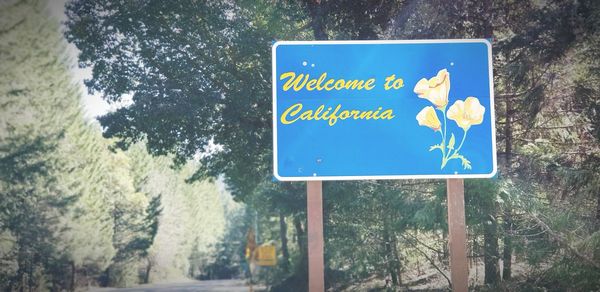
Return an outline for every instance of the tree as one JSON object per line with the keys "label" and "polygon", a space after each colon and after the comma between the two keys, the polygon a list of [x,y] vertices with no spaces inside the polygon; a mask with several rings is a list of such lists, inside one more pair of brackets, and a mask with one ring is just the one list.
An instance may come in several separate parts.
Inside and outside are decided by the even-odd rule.
{"label": "tree", "polygon": [[405,1],[393,1],[389,0],[381,1],[338,1],[324,0],[320,1],[308,0],[300,1],[309,19],[309,24],[312,30],[314,39],[320,40],[337,39],[372,40],[378,39],[392,23],[389,19],[404,8]]}
{"label": "tree", "polygon": [[[58,152],[65,132],[60,125],[67,124],[76,112],[70,102],[77,96],[69,78],[60,50],[63,46],[58,33],[56,24],[44,17],[44,3],[21,1],[14,3],[1,3],[0,15],[3,21],[0,27],[0,62],[2,66],[0,89],[0,108],[2,112],[0,119],[0,203],[2,207],[0,218],[0,231],[3,243],[2,252],[4,259],[0,287],[7,290],[46,289],[64,286],[58,268],[65,264],[59,242],[60,231],[58,223],[60,218],[78,195],[69,184],[58,181],[59,174],[65,167]],[[45,109],[52,106],[63,108],[60,114],[50,113]]]}
{"label": "tree", "polygon": [[[2,67],[0,131],[0,204],[3,208],[0,217],[0,232],[3,244],[0,250],[7,267],[1,270],[2,288],[9,290],[29,289],[42,290],[75,290],[77,286],[92,284],[113,261],[116,254],[123,254],[113,239],[123,236],[137,226],[122,220],[126,215],[114,216],[127,202],[145,195],[133,192],[133,182],[129,175],[129,166],[122,152],[109,152],[111,142],[102,138],[98,127],[84,120],[78,88],[71,80],[69,62],[64,53],[65,44],[61,38],[57,23],[47,15],[46,1],[18,1],[2,4],[2,20],[0,49]],[[150,215],[141,233],[152,233],[153,220]],[[139,239],[131,244],[142,250],[150,246]],[[135,201],[135,208],[140,208],[143,217],[144,202]],[[130,212],[127,216],[137,216]]]}
{"label": "tree", "polygon": [[101,92],[108,101],[122,101],[128,93],[132,96],[133,104],[108,114],[99,120],[106,129],[105,136],[119,138],[123,147],[143,138],[147,139],[148,148],[152,154],[173,153],[178,162],[182,162],[201,152],[199,170],[194,178],[224,174],[234,194],[240,198],[249,193],[270,170],[271,128],[270,107],[270,44],[272,40],[293,33],[297,29],[293,11],[294,5],[281,2],[275,4],[245,1],[180,1],[173,3],[157,1],[98,3],[94,1],[72,1],[67,6],[67,38],[80,49],[80,66],[93,67],[93,77],[85,83],[91,91]]}
{"label": "tree", "polygon": [[150,243],[148,250],[137,255],[144,261],[145,276],[149,282],[176,279],[188,276],[197,277],[211,263],[216,259],[216,246],[225,234],[227,221],[228,195],[219,190],[215,182],[207,181],[187,181],[197,167],[194,161],[182,166],[175,167],[172,162],[172,157],[153,157],[147,154],[144,143],[139,143],[131,146],[126,153],[131,162],[134,185],[137,191],[143,193],[150,202],[146,210],[146,217],[140,226],[142,231],[139,243]]}
{"label": "tree", "polygon": [[[597,82],[598,4],[594,1],[553,0],[549,1],[367,1],[359,3],[355,1],[181,1],[169,4],[153,1],[102,3],[80,0],[68,4],[67,37],[81,50],[80,65],[94,68],[93,77],[86,83],[92,91],[102,92],[109,101],[121,101],[132,96],[133,104],[101,118],[106,137],[116,137],[120,147],[131,146],[134,167],[135,192],[146,194],[146,200],[160,194],[163,210],[148,258],[153,260],[152,275],[177,274],[186,269],[193,275],[202,274],[205,247],[189,223],[178,225],[168,220],[175,210],[183,210],[184,217],[199,221],[200,204],[180,182],[183,174],[194,180],[222,174],[237,199],[246,202],[252,211],[257,211],[264,235],[280,238],[293,272],[277,287],[287,291],[295,283],[306,283],[304,184],[271,183],[270,60],[269,43],[275,39],[493,38],[495,87],[500,175],[498,180],[467,181],[466,187],[473,256],[483,255],[487,284],[500,285],[499,258],[503,258],[503,280],[511,279],[514,252],[534,266],[548,258],[550,268],[539,275],[545,287],[577,287],[583,290],[597,290],[595,262],[598,253],[596,230],[586,222],[600,214],[598,184],[598,121]],[[328,284],[366,278],[373,274],[398,276],[392,280],[400,285],[403,267],[410,267],[425,258],[442,276],[447,262],[444,196],[439,184],[427,181],[413,184],[376,182],[327,183],[326,220]],[[239,246],[215,245],[224,257],[214,261],[209,270],[231,272],[232,260],[239,256]],[[133,143],[146,139],[151,154],[172,154],[183,172],[170,172],[167,162],[134,153],[145,145]],[[293,226],[297,245],[287,245],[286,226]],[[174,254],[165,252],[166,238],[173,239],[167,249],[186,251]],[[200,164],[185,165],[187,159],[199,156]],[[160,165],[160,172],[151,172],[145,163]],[[549,276],[570,275],[558,283]],[[270,224],[268,219],[277,217],[279,224]],[[208,195],[206,205],[215,206]],[[243,230],[230,238],[243,237]]]}
{"label": "tree", "polygon": [[469,207],[467,220],[472,229],[479,228],[479,233],[483,233],[483,252],[485,267],[485,274],[484,281],[486,284],[497,285],[500,281],[499,258],[500,260],[498,241],[500,231],[499,224],[499,192],[496,183],[490,180],[467,180],[465,188],[465,204]]}

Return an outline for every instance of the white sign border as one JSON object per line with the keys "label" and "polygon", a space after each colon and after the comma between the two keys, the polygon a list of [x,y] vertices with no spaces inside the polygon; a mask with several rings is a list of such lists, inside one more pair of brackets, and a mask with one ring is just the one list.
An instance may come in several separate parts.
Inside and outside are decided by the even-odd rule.
{"label": "white sign border", "polygon": [[[495,176],[497,172],[497,159],[495,117],[494,86],[493,82],[492,49],[491,43],[486,39],[433,39],[429,40],[372,40],[368,41],[364,40],[306,41],[276,41],[272,46],[272,89],[273,143],[273,173],[275,178],[280,181],[325,181],[348,180],[381,180],[404,179],[444,179],[477,178],[491,178]],[[347,45],[362,44],[366,45],[371,44],[430,44],[434,43],[484,43],[488,49],[488,61],[490,100],[490,104],[491,110],[490,112],[491,122],[493,167],[491,173],[485,174],[457,174],[435,175],[380,175],[358,176],[303,176],[283,177],[278,174],[277,162],[277,103],[276,50],[279,45]]]}

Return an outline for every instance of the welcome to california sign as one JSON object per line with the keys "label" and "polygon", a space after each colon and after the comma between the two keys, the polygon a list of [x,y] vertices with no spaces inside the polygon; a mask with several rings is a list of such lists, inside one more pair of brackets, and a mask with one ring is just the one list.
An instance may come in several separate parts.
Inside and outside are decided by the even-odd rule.
{"label": "welcome to california sign", "polygon": [[374,41],[346,41],[276,42],[272,47],[273,67],[273,114],[274,176],[281,181],[419,178],[478,178],[495,176],[496,160],[491,45],[486,39],[464,40]]}

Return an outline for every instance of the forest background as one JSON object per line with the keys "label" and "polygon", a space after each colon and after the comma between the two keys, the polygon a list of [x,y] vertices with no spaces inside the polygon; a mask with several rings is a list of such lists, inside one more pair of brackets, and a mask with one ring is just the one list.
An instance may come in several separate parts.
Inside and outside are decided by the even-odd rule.
{"label": "forest background", "polygon": [[[204,279],[246,277],[248,269],[244,257],[245,235],[251,225],[257,232],[259,243],[270,242],[277,246],[278,266],[259,270],[258,278],[273,291],[306,291],[306,200],[304,183],[282,183],[272,181],[270,48],[273,40],[492,38],[499,174],[493,179],[465,180],[471,286],[483,290],[600,290],[600,62],[600,2],[592,0],[466,1],[235,0],[129,1],[68,1],[63,25],[51,16],[46,1],[8,0],[0,3],[0,288],[9,291],[81,290],[91,286],[130,286],[141,283],[191,278]],[[324,184],[326,286],[334,291],[380,289],[387,277],[394,288],[449,288],[445,186],[441,180],[328,182]],[[87,118],[82,110],[84,94],[71,75],[74,63],[92,71],[86,89],[115,106],[96,120]],[[80,50],[75,61],[66,52],[67,41]]]}

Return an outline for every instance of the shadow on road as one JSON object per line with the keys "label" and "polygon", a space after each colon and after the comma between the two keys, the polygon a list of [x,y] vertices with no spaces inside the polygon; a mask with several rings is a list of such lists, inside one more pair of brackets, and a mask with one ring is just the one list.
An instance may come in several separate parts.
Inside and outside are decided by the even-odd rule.
{"label": "shadow on road", "polygon": [[[245,292],[249,291],[249,287],[244,280],[212,280],[202,281],[188,280],[188,281],[173,283],[162,283],[142,285],[130,288],[94,288],[89,291],[98,292],[121,291],[140,292],[174,291],[195,291],[218,292]],[[253,290],[257,292],[261,291],[265,291],[265,288],[261,286],[254,286]]]}

